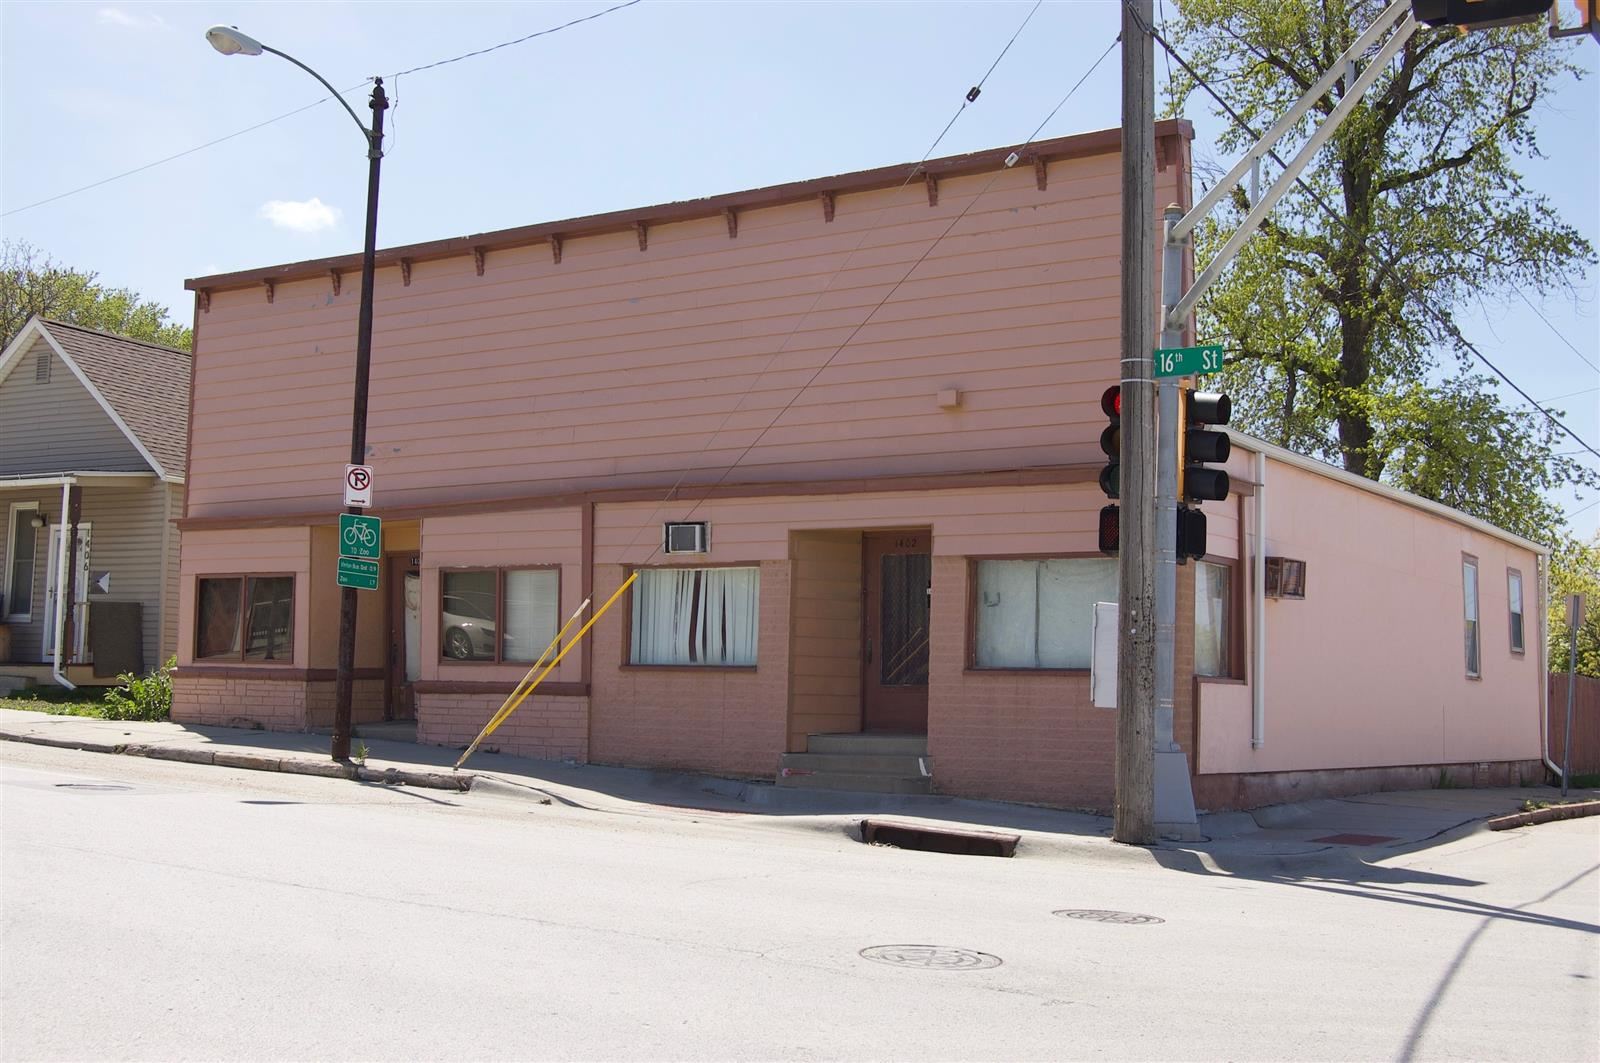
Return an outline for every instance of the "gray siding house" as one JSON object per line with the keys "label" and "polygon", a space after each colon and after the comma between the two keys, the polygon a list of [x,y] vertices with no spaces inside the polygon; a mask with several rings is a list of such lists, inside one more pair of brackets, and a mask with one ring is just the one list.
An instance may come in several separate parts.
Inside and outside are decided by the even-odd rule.
{"label": "gray siding house", "polygon": [[172,520],[182,512],[187,450],[187,405],[192,361],[185,352],[34,316],[0,356],[0,677],[75,685],[111,684],[121,671],[148,672],[176,651],[178,534]]}

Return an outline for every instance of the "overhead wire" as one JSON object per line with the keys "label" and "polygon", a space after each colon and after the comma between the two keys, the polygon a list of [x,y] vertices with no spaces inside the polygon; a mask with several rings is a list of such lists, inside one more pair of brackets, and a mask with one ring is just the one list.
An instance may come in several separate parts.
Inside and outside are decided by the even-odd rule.
{"label": "overhead wire", "polygon": [[[207,142],[96,181],[25,205],[0,212],[0,217],[7,217],[124,179],[228,141],[296,115],[327,102],[327,96],[311,103]],[[643,0],[627,0],[604,10],[486,48],[404,70],[388,76],[397,80],[402,75],[433,69],[551,34],[638,4]],[[369,78],[339,92],[341,97],[364,88],[374,80]]]}
{"label": "overhead wire", "polygon": [[1534,314],[1540,318],[1551,332],[1582,361],[1590,368],[1600,373],[1600,366],[1582,353],[1527,296],[1520,287],[1512,286],[1518,295]]}
{"label": "overhead wire", "polygon": [[[928,245],[911,265],[826,358],[795,391],[778,411],[732,461],[724,466],[716,480],[708,485],[695,484],[693,489],[700,493],[682,519],[687,520],[716,492],[731,474],[840,354],[871,321],[938,245],[984,195],[999,177],[1003,169],[995,174],[967,203],[957,215]],[[815,309],[822,296],[830,290],[835,279],[842,273],[870,233],[875,231],[877,220],[889,206],[886,202],[875,214],[874,221],[865,228],[852,249],[830,275],[828,281],[786,335],[778,350],[773,353],[739,399],[724,417],[718,428],[711,433],[695,456],[696,461],[703,456],[728,422],[780,354],[787,350],[789,342]],[[1093,73],[1116,46],[1120,34],[1089,67],[1047,117],[1022,144],[1015,147],[1007,159],[1012,159],[1036,139],[1040,131]],[[658,513],[677,496],[694,464],[685,467],[678,479],[641,523],[623,553],[632,550],[645,530],[650,527]],[[926,153],[922,161],[912,167],[904,181],[893,190],[899,192],[920,172],[927,157]],[[645,559],[647,563],[662,547],[658,544]],[[948,123],[935,142],[950,128]],[[989,68],[991,74],[998,61]],[[965,109],[965,102],[956,116]]]}
{"label": "overhead wire", "polygon": [[[1427,298],[1397,276],[1393,282],[1404,291],[1443,328],[1458,345],[1468,351],[1493,372],[1525,401],[1570,438],[1596,457],[1600,457],[1600,451],[1576,433],[1551,411],[1531,397],[1464,335],[1451,317],[1433,305]],[[1261,135],[1204,79],[1155,27],[1149,26],[1130,5],[1130,9],[1141,26],[1164,50],[1228,115],[1245,132],[1259,140]],[[1295,182],[1331,219],[1345,229],[1347,235],[1358,236],[1349,221],[1332,208],[1324,197],[1297,175]],[[1269,149],[1268,154],[1281,166],[1287,169],[1287,165],[1274,149]]]}

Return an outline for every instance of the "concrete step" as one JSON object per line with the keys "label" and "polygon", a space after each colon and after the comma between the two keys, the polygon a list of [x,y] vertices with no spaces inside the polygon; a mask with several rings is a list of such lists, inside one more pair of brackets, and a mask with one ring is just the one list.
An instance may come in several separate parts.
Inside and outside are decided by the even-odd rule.
{"label": "concrete step", "polygon": [[788,753],[781,756],[780,767],[812,771],[874,774],[910,778],[922,777],[925,763],[928,772],[932,771],[931,758],[896,754],[856,753]]}
{"label": "concrete step", "polygon": [[844,733],[840,734],[812,734],[807,737],[807,752],[814,754],[860,754],[922,756],[927,752],[927,735],[913,735],[866,733]]}
{"label": "concrete step", "polygon": [[785,775],[780,772],[777,782],[778,787],[801,789],[900,794],[931,794],[931,780],[926,778],[904,778],[865,773],[835,772],[821,772],[805,775]]}

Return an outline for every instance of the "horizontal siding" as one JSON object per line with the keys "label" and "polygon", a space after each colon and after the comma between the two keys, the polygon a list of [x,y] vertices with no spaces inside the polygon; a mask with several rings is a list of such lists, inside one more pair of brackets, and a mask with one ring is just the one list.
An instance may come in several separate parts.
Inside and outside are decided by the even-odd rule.
{"label": "horizontal siding", "polygon": [[[1100,417],[1095,398],[1116,371],[1120,177],[1115,155],[1055,163],[1047,192],[1023,169],[945,180],[932,207],[922,186],[841,196],[833,224],[811,203],[741,213],[737,240],[717,218],[653,227],[642,254],[632,233],[572,239],[557,266],[545,244],[489,253],[481,278],[467,256],[415,264],[408,288],[393,269],[379,273],[368,429],[379,505],[513,496],[561,489],[671,483],[686,469],[712,475],[737,461],[734,480],[924,472],[1095,460]],[[347,447],[357,295],[333,297],[325,280],[278,284],[271,305],[258,290],[215,293],[198,331],[191,516],[301,511],[322,501]],[[964,392],[961,410],[941,410],[935,395],[951,386]]]}
{"label": "horizontal siding", "polygon": [[[305,667],[310,659],[312,620],[312,528],[300,527],[221,530],[191,530],[183,533],[180,548],[178,654],[179,666],[193,663],[197,579],[207,574],[291,574],[295,577],[294,656],[292,663]],[[338,615],[318,616],[319,626],[337,638]],[[367,666],[370,658],[358,653],[362,646],[359,638],[357,667]],[[332,572],[329,564],[323,572]]]}
{"label": "horizontal siding", "polygon": [[[72,471],[150,471],[150,466],[86,388],[41,336],[0,383],[0,476],[41,475]],[[36,382],[35,360],[41,353],[48,356],[51,364],[48,382]]]}

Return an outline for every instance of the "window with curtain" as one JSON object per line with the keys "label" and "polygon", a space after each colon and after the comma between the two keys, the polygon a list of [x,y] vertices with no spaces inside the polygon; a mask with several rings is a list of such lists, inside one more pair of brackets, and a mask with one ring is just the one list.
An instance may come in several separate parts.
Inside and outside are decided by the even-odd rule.
{"label": "window with curtain", "polygon": [[505,569],[441,570],[441,656],[456,661],[532,663],[549,647],[558,630],[560,580],[557,568]]}
{"label": "window with curtain", "polygon": [[216,659],[287,662],[293,659],[293,576],[288,576],[203,577],[197,581],[196,637],[195,656],[197,660]]}
{"label": "window with curtain", "polygon": [[1195,671],[1197,675],[1217,677],[1231,675],[1229,640],[1231,571],[1228,566],[1198,561],[1195,567]]}
{"label": "window with curtain", "polygon": [[1465,557],[1463,561],[1464,621],[1464,642],[1466,674],[1471,678],[1481,675],[1480,646],[1478,565],[1475,558]]}
{"label": "window with curtain", "polygon": [[1508,587],[1510,648],[1513,653],[1525,653],[1525,635],[1522,574],[1517,569],[1508,569]]}
{"label": "window with curtain", "polygon": [[632,590],[632,621],[630,663],[643,665],[754,666],[757,662],[759,619],[760,570],[754,567],[731,568],[666,568],[641,570]]}
{"label": "window with curtain", "polygon": [[5,584],[3,589],[5,600],[5,613],[9,619],[23,621],[31,619],[37,534],[32,522],[39,512],[36,504],[13,504],[10,508],[10,519],[6,545]]}
{"label": "window with curtain", "polygon": [[975,580],[976,609],[975,665],[979,668],[1060,669],[1088,669],[1092,652],[1093,605],[1100,601],[1118,601],[1117,560],[1094,558],[1084,559],[979,560]]}

